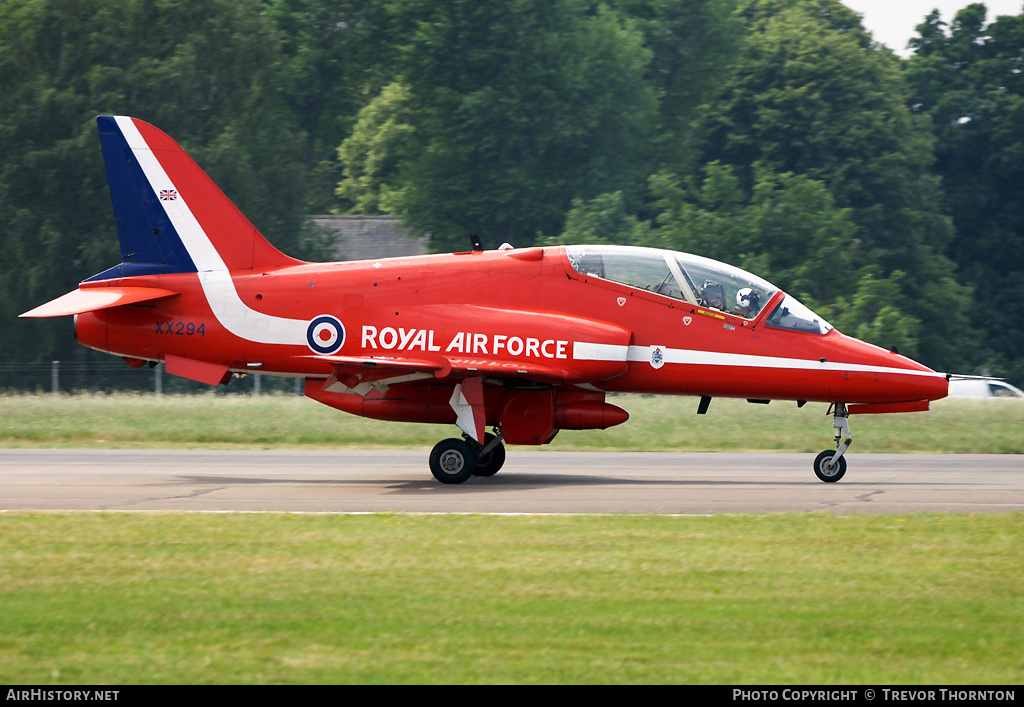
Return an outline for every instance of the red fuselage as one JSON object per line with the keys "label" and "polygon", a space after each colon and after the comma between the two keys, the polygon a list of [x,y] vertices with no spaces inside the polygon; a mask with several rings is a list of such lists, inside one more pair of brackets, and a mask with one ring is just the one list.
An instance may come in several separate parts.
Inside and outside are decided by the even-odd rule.
{"label": "red fuselage", "polygon": [[446,485],[496,473],[504,461],[504,444],[544,444],[562,429],[601,429],[625,422],[628,413],[604,401],[607,391],[701,396],[700,414],[717,395],[763,401],[775,399],[833,402],[836,451],[826,450],[815,461],[815,472],[822,481],[836,482],[845,472],[849,413],[918,411],[947,394],[947,377],[899,355],[840,334],[800,302],[755,275],[698,255],[624,246],[556,246],[324,264],[303,263],[276,250],[173,139],[154,126],[129,116],[99,116],[97,120],[123,262],[84,281],[76,290],[21,315],[28,317],[76,316],[77,338],[87,346],[124,357],[130,365],[163,363],[169,373],[214,385],[228,382],[233,374],[256,373],[304,378],[308,397],[353,414],[398,421],[455,423],[464,435],[435,444],[429,462],[433,476]]}
{"label": "red fuselage", "polygon": [[[327,312],[344,324],[343,345],[336,354],[351,357],[474,362],[506,367],[510,378],[533,379],[535,369],[549,374],[543,381],[557,387],[583,386],[588,390],[856,403],[885,403],[933,400],[947,395],[946,378],[905,357],[830,330],[823,334],[772,328],[764,323],[773,303],[769,301],[752,320],[597,277],[582,275],[571,268],[561,247],[381,259],[377,261],[300,265],[273,270],[233,273],[233,286],[243,307],[235,314],[243,324],[251,311],[286,319],[309,320]],[[303,344],[260,343],[257,336],[231,334],[214,313],[197,273],[130,278],[116,282],[120,286],[142,285],[180,292],[178,296],[78,315],[78,337],[84,345],[130,358],[162,361],[168,355],[226,366],[233,372],[253,372],[327,379],[334,371],[332,363]],[[431,384],[450,387],[452,382],[435,374]],[[411,410],[393,417],[410,420]],[[451,410],[436,411],[447,421]]]}

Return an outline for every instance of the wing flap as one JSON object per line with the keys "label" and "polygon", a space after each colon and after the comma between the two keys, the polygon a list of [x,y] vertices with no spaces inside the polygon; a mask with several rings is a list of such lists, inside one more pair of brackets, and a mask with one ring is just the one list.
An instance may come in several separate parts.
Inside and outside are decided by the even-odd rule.
{"label": "wing flap", "polygon": [[20,317],[35,318],[67,316],[173,296],[179,294],[175,291],[157,288],[143,287],[98,287],[77,289],[20,315]]}

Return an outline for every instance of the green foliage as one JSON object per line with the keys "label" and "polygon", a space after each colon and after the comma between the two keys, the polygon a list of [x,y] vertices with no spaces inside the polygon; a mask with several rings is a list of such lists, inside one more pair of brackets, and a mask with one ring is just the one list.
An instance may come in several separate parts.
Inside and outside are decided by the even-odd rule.
{"label": "green foliage", "polygon": [[353,131],[338,149],[339,162],[344,166],[344,179],[338,184],[336,192],[349,206],[346,211],[356,214],[386,214],[402,212],[407,188],[401,181],[400,166],[414,158],[416,153],[415,130],[408,122],[413,119],[409,108],[410,94],[408,87],[399,81],[384,87],[378,96],[360,110]]}
{"label": "green foliage", "polygon": [[645,46],[652,52],[645,78],[658,94],[659,99],[657,136],[653,140],[657,148],[656,163],[660,170],[691,170],[694,158],[694,147],[701,138],[696,125],[706,100],[715,90],[717,83],[726,79],[745,39],[743,20],[734,11],[741,0],[614,0],[611,5],[629,19],[634,27],[643,33]]}
{"label": "green foliage", "polygon": [[842,298],[830,308],[835,313],[832,323],[849,334],[864,340],[877,343],[889,341],[891,346],[898,343],[898,349],[903,355],[917,356],[920,327],[920,321],[902,312],[900,307],[905,307],[900,282],[906,275],[901,271],[895,271],[888,277],[881,277],[878,266],[869,266],[862,272],[851,298]]}
{"label": "green foliage", "polygon": [[917,113],[931,119],[936,137],[936,169],[942,178],[948,206],[957,234],[948,245],[948,255],[957,263],[964,280],[974,287],[978,307],[983,313],[975,324],[983,333],[983,344],[973,362],[990,366],[996,374],[1011,375],[1019,384],[1024,378],[1024,299],[1016,295],[1024,283],[1020,254],[1024,249],[1024,194],[1019,187],[1024,180],[1024,77],[1021,54],[1024,37],[1024,14],[1000,17],[986,27],[985,5],[971,4],[957,13],[947,32],[938,12],[932,12],[918,28],[919,37],[912,41],[916,53],[906,63],[905,77],[910,88],[909,103]]}
{"label": "green foliage", "polygon": [[653,228],[628,213],[619,194],[605,195],[586,203],[578,202],[569,215],[561,241],[650,245],[701,254],[737,265],[766,278],[815,308],[843,332],[887,347],[897,345],[902,354],[918,355],[922,322],[907,312],[913,307],[903,292],[902,281],[907,275],[898,269],[885,278],[877,265],[859,267],[854,257],[860,245],[850,208],[837,208],[832,196],[823,183],[793,173],[778,174],[758,165],[752,192],[745,191],[733,167],[716,162],[705,166],[703,181],[682,183],[677,176],[663,173],[652,178],[650,186],[658,224]]}
{"label": "green foliage", "polygon": [[[479,233],[485,244],[577,241],[633,243],[683,249],[743,266],[795,294],[843,330],[949,370],[984,366],[1024,381],[1024,277],[1016,254],[1024,250],[1024,69],[1021,65],[1024,13],[987,24],[984,4],[969,5],[947,26],[936,11],[924,18],[907,62],[871,41],[855,13],[837,0],[444,0],[340,0],[128,0],[13,0],[0,5],[0,321],[17,333],[0,352],[5,359],[51,359],[87,355],[72,340],[66,321],[14,321],[16,316],[119,260],[94,121],[96,114],[130,114],[153,123],[178,139],[260,229],[283,250],[299,257],[331,258],[330,245],[304,225],[304,214],[327,211],[395,214],[432,237],[434,250],[463,249],[466,234]],[[972,305],[985,314],[968,319]]]}
{"label": "green foliage", "polygon": [[[905,274],[893,280],[901,285],[888,302],[887,324],[871,320],[864,331],[907,335],[903,346],[915,349],[927,364],[950,369],[964,364],[963,348],[952,342],[966,329],[970,290],[955,280],[952,265],[942,253],[954,235],[950,221],[942,212],[939,183],[929,172],[932,161],[932,138],[927,125],[908,110],[898,60],[890,52],[874,47],[855,15],[836,0],[750,0],[740,9],[748,24],[748,38],[731,77],[706,111],[704,159],[731,165],[745,190],[756,192],[759,169],[806,177],[823,186],[857,229],[841,239],[847,242],[840,256],[818,261],[817,272],[833,277],[842,270],[838,283],[846,301],[852,301],[865,267],[877,266],[879,277],[889,280],[897,269]],[[834,292],[830,298],[811,297],[836,309],[840,303]]]}
{"label": "green foliage", "polygon": [[[284,100],[276,33],[262,16],[258,0],[205,0],[183,4],[169,0],[112,4],[101,0],[25,1],[0,4],[0,171],[0,252],[4,253],[0,282],[0,300],[5,323],[33,306],[74,288],[80,280],[121,260],[94,120],[97,114],[129,114],[154,123],[177,138],[260,229],[281,248],[298,254],[301,234],[300,134]],[[20,335],[3,347],[0,356],[10,359],[71,357],[75,347],[66,320],[16,324]]]}
{"label": "green foliage", "polygon": [[[643,182],[656,109],[655,92],[643,79],[650,55],[639,32],[607,7],[591,12],[588,4],[574,0],[510,0],[483,4],[469,0],[456,0],[445,4],[407,2],[402,6],[412,20],[397,66],[409,97],[397,103],[385,92],[362,117],[387,131],[377,143],[358,129],[341,151],[347,175],[339,190],[354,201],[352,194],[383,193],[398,197],[386,209],[404,216],[415,228],[431,233],[434,249],[460,248],[467,234],[478,233],[492,246],[505,239],[519,245],[531,244],[539,233],[559,233],[572,200],[617,190],[637,195]],[[388,168],[384,187],[366,184],[353,193],[350,188],[379,165],[398,165],[397,171]]]}
{"label": "green foliage", "polygon": [[851,272],[857,268],[850,255],[857,250],[856,227],[850,219],[850,210],[837,208],[831,195],[821,182],[790,173],[780,175],[765,167],[756,168],[754,188],[749,192],[745,190],[733,167],[715,162],[706,166],[703,182],[689,181],[684,188],[674,176],[661,174],[651,180],[651,189],[658,212],[658,228],[653,231],[650,243],[726,261],[757,273],[810,304],[831,302],[855,281]]}
{"label": "green foliage", "polygon": [[286,83],[285,99],[301,129],[304,143],[300,167],[303,184],[303,210],[309,214],[327,213],[336,208],[335,187],[342,173],[336,152],[338,145],[350,134],[357,111],[391,78],[390,68],[399,32],[392,25],[392,8],[390,3],[379,2],[365,3],[354,0],[264,0],[263,16],[276,27],[280,53],[278,65]]}
{"label": "green foliage", "polygon": [[549,237],[543,241],[547,245],[576,243],[589,244],[637,244],[646,242],[649,238],[649,225],[631,214],[620,191],[601,195],[592,200],[585,202],[579,199],[574,200],[573,205],[566,218],[566,225],[560,237]]}

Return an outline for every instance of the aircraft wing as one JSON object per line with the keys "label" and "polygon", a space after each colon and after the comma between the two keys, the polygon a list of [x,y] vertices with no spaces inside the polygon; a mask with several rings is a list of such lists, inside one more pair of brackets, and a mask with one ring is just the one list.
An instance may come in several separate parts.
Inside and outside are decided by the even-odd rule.
{"label": "aircraft wing", "polygon": [[462,378],[471,377],[514,378],[523,378],[540,383],[553,384],[561,384],[569,382],[580,382],[588,379],[582,372],[525,361],[499,361],[456,358],[451,360],[452,375]]}
{"label": "aircraft wing", "polygon": [[167,297],[179,294],[175,291],[157,288],[125,286],[127,287],[110,287],[80,288],[22,314],[18,316],[29,318],[56,317],[72,315]]}
{"label": "aircraft wing", "polygon": [[309,358],[331,364],[334,372],[321,389],[328,392],[353,393],[363,396],[375,387],[385,387],[390,384],[445,376],[452,369],[445,359],[431,360],[400,357],[369,357],[333,355],[309,356]]}
{"label": "aircraft wing", "polygon": [[310,357],[331,364],[335,372],[322,389],[329,392],[351,392],[364,395],[374,387],[384,387],[391,384],[434,378],[446,378],[454,381],[479,377],[502,378],[521,378],[540,383],[557,385],[570,382],[583,382],[591,378],[583,371],[545,365],[528,361],[507,361],[458,357],[451,358],[440,356],[432,359],[403,357],[315,356]]}

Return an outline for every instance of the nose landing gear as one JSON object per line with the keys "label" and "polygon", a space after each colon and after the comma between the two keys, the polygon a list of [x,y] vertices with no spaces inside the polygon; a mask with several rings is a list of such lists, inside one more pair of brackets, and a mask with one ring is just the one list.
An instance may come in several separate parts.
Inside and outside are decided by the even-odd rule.
{"label": "nose landing gear", "polygon": [[818,454],[814,462],[814,471],[817,477],[823,482],[832,483],[839,481],[845,474],[847,465],[844,455],[852,442],[852,438],[848,422],[849,412],[845,403],[835,403],[829,407],[828,413],[833,413],[833,424],[835,435],[836,451],[826,450]]}

